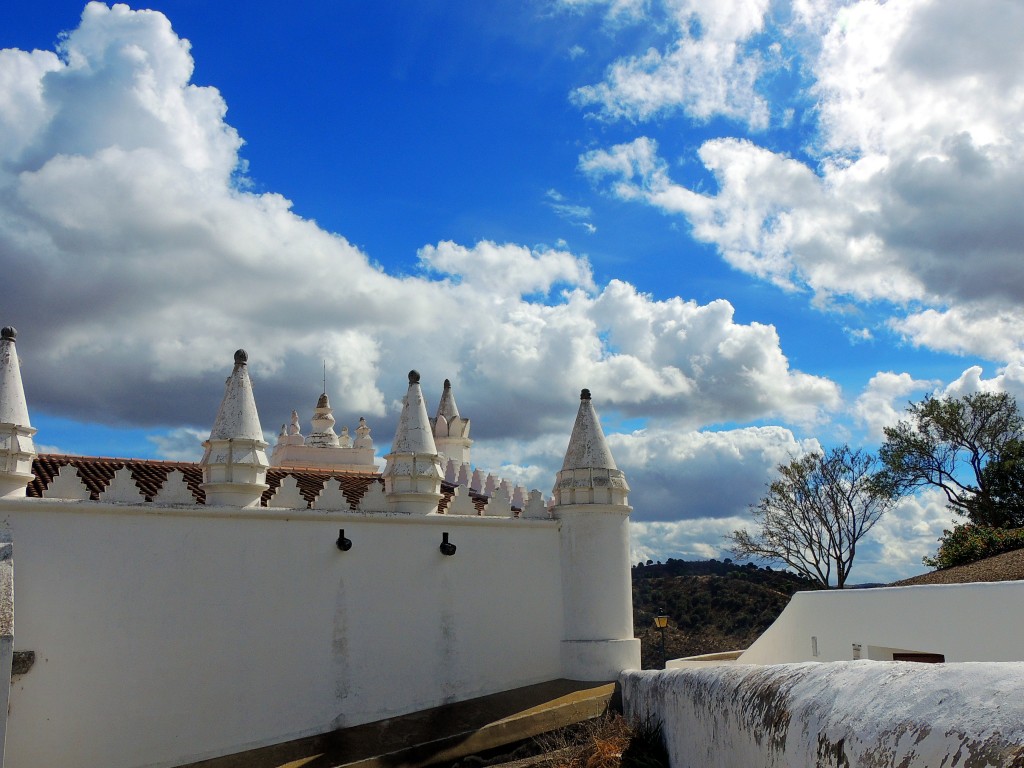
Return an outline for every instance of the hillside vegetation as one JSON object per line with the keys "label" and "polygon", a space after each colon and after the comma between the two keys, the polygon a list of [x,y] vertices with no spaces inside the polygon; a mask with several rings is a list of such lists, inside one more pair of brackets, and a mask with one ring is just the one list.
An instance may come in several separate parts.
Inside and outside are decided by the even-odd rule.
{"label": "hillside vegetation", "polygon": [[642,640],[644,669],[660,667],[660,633],[654,626],[654,617],[663,609],[669,617],[669,625],[665,632],[666,657],[673,658],[747,648],[775,619],[785,607],[794,593],[818,588],[814,582],[785,571],[757,567],[751,564],[741,566],[728,561],[684,561],[670,558],[666,563],[639,564],[632,569],[633,601],[635,634]]}

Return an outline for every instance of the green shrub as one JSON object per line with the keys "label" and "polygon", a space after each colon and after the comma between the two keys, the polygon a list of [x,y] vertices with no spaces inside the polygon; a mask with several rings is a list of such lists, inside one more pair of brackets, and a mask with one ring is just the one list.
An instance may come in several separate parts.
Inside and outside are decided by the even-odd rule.
{"label": "green shrub", "polygon": [[968,523],[943,532],[939,547],[935,557],[923,557],[924,565],[936,568],[945,568],[970,563],[1005,552],[1024,548],[1024,528],[1011,529],[990,527]]}

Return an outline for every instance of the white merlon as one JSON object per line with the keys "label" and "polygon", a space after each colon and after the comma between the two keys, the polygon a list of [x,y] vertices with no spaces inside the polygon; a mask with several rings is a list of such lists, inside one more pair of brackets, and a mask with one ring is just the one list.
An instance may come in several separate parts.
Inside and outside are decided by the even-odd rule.
{"label": "white merlon", "polygon": [[302,495],[297,483],[297,479],[292,475],[288,475],[283,478],[268,503],[268,507],[294,509],[306,509],[309,505]]}
{"label": "white merlon", "polygon": [[511,516],[511,499],[503,487],[499,486],[494,492],[488,500],[484,514],[488,516],[494,516],[507,517]]}
{"label": "white merlon", "polygon": [[521,510],[524,508],[526,502],[527,494],[526,488],[522,486],[515,486],[511,499],[513,506]]}
{"label": "white merlon", "polygon": [[247,355],[243,349],[235,352],[233,370],[226,384],[225,393],[219,408],[210,437],[203,445],[205,450],[201,463],[204,482],[201,486],[205,493],[207,505],[246,507],[259,505],[261,495],[269,487],[265,481],[268,461],[252,388],[247,368]]}
{"label": "white merlon", "polygon": [[497,479],[493,473],[488,473],[484,484],[483,493],[489,496],[493,495],[497,485]]}
{"label": "white merlon", "polygon": [[521,516],[528,519],[550,519],[550,513],[541,491],[534,489],[529,494],[529,496],[523,508]]}
{"label": "white merlon", "polygon": [[328,478],[322,491],[318,495],[312,505],[313,509],[340,511],[345,511],[349,510],[351,506],[343,491],[338,480],[334,478]]}
{"label": "white merlon", "polygon": [[361,498],[356,509],[361,512],[388,512],[389,508],[383,485],[378,481],[374,480],[369,485]]}
{"label": "white merlon", "polygon": [[472,472],[469,484],[469,488],[476,493],[483,493],[483,474],[480,468],[475,468]]}
{"label": "white merlon", "polygon": [[475,516],[479,514],[467,488],[463,486],[456,487],[452,498],[446,510],[446,514],[453,515]]}
{"label": "white merlon", "polygon": [[25,497],[27,484],[33,479],[32,462],[36,454],[32,437],[37,431],[31,427],[15,343],[17,333],[14,328],[7,326],[0,331],[0,498]]}
{"label": "white merlon", "polygon": [[420,374],[410,370],[408,391],[403,400],[403,405],[391,451],[385,458],[386,464],[382,473],[385,485],[385,493],[391,506],[396,512],[420,514],[436,512],[441,495],[442,469],[420,385]]}
{"label": "white merlon", "polygon": [[180,470],[174,469],[169,472],[166,480],[158,491],[154,499],[154,503],[161,504],[195,504],[196,500],[188,486],[184,475]]}
{"label": "white merlon", "polygon": [[609,504],[627,506],[629,488],[623,472],[617,468],[608,446],[598,418],[591,401],[590,390],[584,389],[581,393],[580,405],[562,468],[557,477],[553,492],[555,506],[581,504]]}
{"label": "white merlon", "polygon": [[128,468],[124,467],[116,471],[108,486],[99,494],[99,500],[106,502],[131,503],[140,503],[144,501],[144,496]]}
{"label": "white merlon", "polygon": [[457,484],[458,472],[458,463],[453,459],[449,458],[445,466],[445,471],[444,478],[446,482],[453,484]]}
{"label": "white merlon", "polygon": [[456,482],[457,485],[468,488],[470,483],[470,479],[472,472],[468,462],[463,462],[458,469],[458,474]]}
{"label": "white merlon", "polygon": [[43,493],[43,498],[49,498],[71,500],[90,500],[90,491],[82,480],[79,471],[73,466],[68,464],[60,467],[57,474],[53,477]]}

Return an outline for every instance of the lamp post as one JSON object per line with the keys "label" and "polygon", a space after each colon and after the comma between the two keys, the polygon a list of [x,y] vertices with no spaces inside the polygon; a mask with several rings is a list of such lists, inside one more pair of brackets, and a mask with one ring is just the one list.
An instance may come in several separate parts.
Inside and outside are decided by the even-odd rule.
{"label": "lamp post", "polygon": [[654,624],[660,631],[661,668],[665,669],[667,661],[665,642],[665,631],[668,624],[668,617],[663,608],[654,619]]}

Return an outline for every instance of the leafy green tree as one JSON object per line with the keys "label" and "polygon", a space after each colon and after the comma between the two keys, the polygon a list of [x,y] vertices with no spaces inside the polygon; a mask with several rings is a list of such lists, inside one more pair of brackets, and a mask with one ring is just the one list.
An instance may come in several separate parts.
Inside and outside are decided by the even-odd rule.
{"label": "leafy green tree", "polygon": [[756,524],[755,530],[740,529],[727,536],[732,553],[739,559],[756,559],[783,563],[802,575],[826,587],[830,587],[833,574],[838,588],[844,587],[855,558],[857,545],[896,500],[890,485],[878,482],[879,461],[870,454],[842,445],[821,454],[810,454],[778,467],[779,478],[768,485],[768,493],[750,508]]}
{"label": "leafy green tree", "polygon": [[968,515],[973,522],[999,528],[1017,528],[1024,527],[1024,441],[1012,438],[1001,450],[998,455],[986,464],[982,471],[982,482],[988,493],[988,505],[981,510],[970,509]]}
{"label": "leafy green tree", "polygon": [[884,478],[896,494],[905,494],[924,487],[935,487],[943,490],[949,507],[977,524],[995,527],[1012,527],[1024,524],[1024,420],[1013,397],[1005,393],[975,393],[956,398],[926,397],[922,402],[909,404],[907,419],[885,429],[885,440],[879,455],[885,466]]}
{"label": "leafy green tree", "polygon": [[969,523],[955,526],[953,530],[945,530],[935,557],[923,557],[924,564],[936,568],[946,568],[970,563],[1007,552],[1024,548],[1024,529],[998,528]]}

